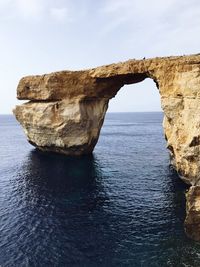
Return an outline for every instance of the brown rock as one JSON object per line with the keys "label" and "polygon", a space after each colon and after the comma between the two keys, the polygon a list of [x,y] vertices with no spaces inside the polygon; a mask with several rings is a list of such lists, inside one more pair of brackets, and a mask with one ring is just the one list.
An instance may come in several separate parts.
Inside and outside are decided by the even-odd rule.
{"label": "brown rock", "polygon": [[200,186],[191,186],[189,190],[186,194],[187,201],[186,208],[185,230],[185,231],[188,236],[189,237],[197,241],[199,241],[200,239]]}
{"label": "brown rock", "polygon": [[[21,79],[17,89],[17,99],[30,100],[30,102],[16,107],[14,111],[16,117],[21,124],[30,143],[44,151],[52,151],[66,154],[67,155],[81,155],[91,153],[97,143],[100,131],[108,105],[109,99],[115,96],[121,87],[126,84],[131,84],[140,82],[147,78],[153,79],[159,91],[161,98],[161,104],[164,114],[164,118],[163,125],[171,160],[180,177],[187,183],[193,186],[200,185],[200,54],[188,56],[159,58],[138,60],[131,60],[124,62],[82,71],[64,71],[38,76],[30,76]],[[186,224],[191,221],[187,219]],[[189,231],[186,232],[192,236]]]}

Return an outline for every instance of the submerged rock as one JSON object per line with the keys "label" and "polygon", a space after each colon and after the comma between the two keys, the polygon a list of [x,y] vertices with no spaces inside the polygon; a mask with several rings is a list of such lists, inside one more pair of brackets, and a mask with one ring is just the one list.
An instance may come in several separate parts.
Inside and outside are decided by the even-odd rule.
{"label": "submerged rock", "polygon": [[[125,84],[131,84],[140,82],[147,78],[153,79],[159,91],[161,98],[161,104],[164,114],[164,118],[163,125],[168,148],[170,153],[171,162],[181,178],[189,185],[197,186],[200,185],[200,54],[188,56],[159,58],[138,60],[131,60],[124,62],[81,71],[63,71],[37,76],[30,76],[22,78],[17,89],[17,98],[30,101],[15,108],[14,113],[17,119],[21,124],[30,143],[43,151],[51,151],[73,156],[87,154],[92,152],[97,142],[109,102]],[[188,235],[193,237],[191,225],[191,208],[187,208],[188,215],[186,221],[186,227]],[[196,191],[193,186],[187,196],[188,202],[186,207],[190,207],[191,200],[190,196]]]}

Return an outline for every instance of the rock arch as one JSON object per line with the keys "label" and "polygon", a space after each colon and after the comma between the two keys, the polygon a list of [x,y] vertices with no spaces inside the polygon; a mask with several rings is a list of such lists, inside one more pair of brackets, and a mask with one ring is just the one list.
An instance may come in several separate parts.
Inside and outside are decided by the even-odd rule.
{"label": "rock arch", "polygon": [[17,98],[23,100],[29,100],[29,102],[15,107],[14,113],[17,119],[21,124],[29,142],[41,150],[46,151],[52,151],[75,156],[91,153],[96,145],[108,105],[109,99],[113,98],[123,85],[128,84],[132,84],[140,82],[147,78],[153,79],[159,91],[161,99],[161,105],[164,112],[164,118],[163,125],[171,160],[180,177],[187,183],[192,186],[188,194],[190,200],[187,204],[186,230],[189,236],[195,239],[200,239],[200,220],[194,220],[194,214],[198,213],[198,194],[200,179],[200,54],[188,56],[156,58],[139,60],[131,60],[124,62],[81,71],[64,71],[38,76],[30,76],[22,78],[19,83],[17,90]]}

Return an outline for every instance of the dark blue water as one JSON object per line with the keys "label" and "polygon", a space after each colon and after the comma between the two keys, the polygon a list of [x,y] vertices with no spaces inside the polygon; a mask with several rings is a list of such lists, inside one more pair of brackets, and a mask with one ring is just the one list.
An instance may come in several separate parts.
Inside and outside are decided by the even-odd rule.
{"label": "dark blue water", "polygon": [[183,224],[185,213],[185,201],[184,194],[186,187],[169,167],[169,160],[162,129],[162,113],[120,113],[118,114],[108,114],[102,130],[99,142],[92,156],[75,159],[57,155],[49,155],[40,153],[28,144],[21,128],[11,116],[0,116],[0,266],[34,266],[139,266],[145,267],[154,266],[200,266],[200,245],[186,238],[183,228]]}

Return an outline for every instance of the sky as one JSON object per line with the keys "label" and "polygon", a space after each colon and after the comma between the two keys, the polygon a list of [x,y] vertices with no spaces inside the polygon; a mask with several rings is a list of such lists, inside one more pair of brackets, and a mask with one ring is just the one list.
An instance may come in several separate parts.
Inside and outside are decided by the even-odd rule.
{"label": "sky", "polygon": [[[15,105],[22,103],[16,100],[16,87],[21,77],[28,75],[42,74],[62,70],[79,70],[122,61],[134,58],[138,59],[162,56],[193,54],[200,52],[200,0],[169,0],[165,1],[159,0],[97,0],[0,0],[0,89],[1,93],[0,102],[0,114],[10,114]],[[112,112],[149,111],[157,111],[161,110],[158,90],[152,80],[148,79],[141,83],[124,86],[110,102],[108,110]]]}

